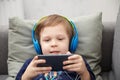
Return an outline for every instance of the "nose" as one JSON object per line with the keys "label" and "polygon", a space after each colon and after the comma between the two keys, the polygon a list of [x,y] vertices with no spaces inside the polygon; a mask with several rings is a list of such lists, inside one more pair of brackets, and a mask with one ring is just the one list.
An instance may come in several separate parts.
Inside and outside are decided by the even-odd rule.
{"label": "nose", "polygon": [[51,47],[57,47],[57,41],[56,40],[52,40],[51,45]]}

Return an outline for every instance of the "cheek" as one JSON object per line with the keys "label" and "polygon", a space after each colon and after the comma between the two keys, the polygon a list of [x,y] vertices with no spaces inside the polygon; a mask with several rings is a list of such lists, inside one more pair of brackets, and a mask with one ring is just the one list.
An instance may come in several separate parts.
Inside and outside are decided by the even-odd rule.
{"label": "cheek", "polygon": [[41,49],[43,54],[46,53],[48,53],[48,46],[45,44],[41,44]]}
{"label": "cheek", "polygon": [[63,43],[61,47],[64,52],[65,50],[65,52],[69,50],[69,41],[65,41],[67,42]]}

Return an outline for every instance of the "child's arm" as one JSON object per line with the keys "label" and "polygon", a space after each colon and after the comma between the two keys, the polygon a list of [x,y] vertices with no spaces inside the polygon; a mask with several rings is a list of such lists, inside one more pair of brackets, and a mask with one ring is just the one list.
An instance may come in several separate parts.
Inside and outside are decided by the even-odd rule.
{"label": "child's arm", "polygon": [[27,60],[26,61],[18,73],[15,80],[21,80],[21,78],[27,67],[32,60],[32,58],[31,58]]}
{"label": "child's arm", "polygon": [[[90,68],[88,64],[86,65],[86,61],[83,59],[83,57],[79,55],[76,54],[74,55],[69,57],[68,60],[63,62],[63,64],[68,66],[64,66],[63,69],[68,70],[68,71],[74,71],[77,72],[80,76],[81,77],[81,80],[95,80],[94,74],[93,73],[91,74],[91,72],[89,71],[90,69],[87,69]],[[68,63],[69,65],[67,65]],[[92,75],[92,76],[91,76]]]}
{"label": "child's arm", "polygon": [[[27,68],[25,68],[23,73],[21,74],[19,78],[22,80],[31,80],[40,74],[45,73],[51,71],[51,67],[37,67],[37,65],[41,63],[45,63],[45,60],[39,59],[38,60],[38,56],[36,56],[31,60],[30,64],[23,64],[26,65]],[[24,66],[23,67],[24,69]],[[20,70],[20,72],[21,72],[21,71]],[[18,74],[18,76],[19,76],[19,75]],[[17,79],[17,78],[16,77],[16,79]],[[19,79],[18,78],[18,80],[19,80]]]}

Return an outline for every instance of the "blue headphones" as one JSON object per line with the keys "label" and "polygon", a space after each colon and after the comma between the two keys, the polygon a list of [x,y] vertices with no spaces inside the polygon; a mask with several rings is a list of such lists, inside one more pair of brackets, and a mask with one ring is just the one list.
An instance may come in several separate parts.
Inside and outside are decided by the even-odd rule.
{"label": "blue headphones", "polygon": [[[76,27],[74,23],[73,22],[68,20],[68,19],[64,17],[71,25],[73,27],[74,31],[74,35],[71,40],[70,44],[69,49],[70,52],[74,53],[77,47],[78,43],[78,32]],[[41,46],[40,45],[38,41],[38,38],[37,40],[35,36],[35,32],[37,25],[37,23],[36,23],[33,28],[32,31],[32,40],[34,45],[35,51],[36,49],[37,54],[42,54]]]}

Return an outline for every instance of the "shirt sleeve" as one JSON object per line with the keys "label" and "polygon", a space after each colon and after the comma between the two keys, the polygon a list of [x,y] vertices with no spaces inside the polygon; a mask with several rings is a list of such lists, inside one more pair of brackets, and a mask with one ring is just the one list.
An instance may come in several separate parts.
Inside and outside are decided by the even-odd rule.
{"label": "shirt sleeve", "polygon": [[21,80],[21,78],[27,67],[32,60],[32,58],[31,58],[27,60],[26,61],[23,65],[19,72],[18,73],[16,77],[16,80]]}
{"label": "shirt sleeve", "polygon": [[88,71],[89,71],[89,72],[91,79],[92,80],[96,80],[95,76],[89,65],[84,57],[82,56],[86,66]]}

